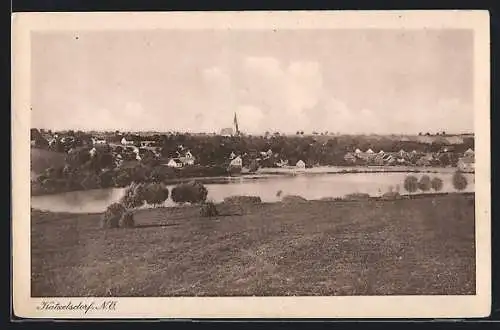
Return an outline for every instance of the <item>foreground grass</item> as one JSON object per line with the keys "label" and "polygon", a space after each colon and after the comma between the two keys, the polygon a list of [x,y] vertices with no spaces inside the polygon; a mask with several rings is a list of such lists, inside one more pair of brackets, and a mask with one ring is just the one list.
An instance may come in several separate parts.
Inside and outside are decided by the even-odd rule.
{"label": "foreground grass", "polygon": [[475,294],[474,194],[452,194],[440,196],[424,196],[410,200],[342,202],[336,201],[312,201],[296,204],[265,204],[250,206],[238,215],[223,215],[209,219],[200,217],[196,207],[163,208],[137,211],[136,216],[137,228],[102,231],[99,227],[100,214],[79,215],[32,212],[32,296],[184,296],[363,295]]}

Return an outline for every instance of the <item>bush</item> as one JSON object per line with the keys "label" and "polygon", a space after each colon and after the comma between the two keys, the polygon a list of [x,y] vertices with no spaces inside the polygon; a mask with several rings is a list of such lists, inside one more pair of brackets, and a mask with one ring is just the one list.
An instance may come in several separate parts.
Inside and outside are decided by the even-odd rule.
{"label": "bush", "polygon": [[395,192],[391,191],[383,194],[381,198],[383,200],[396,200],[401,199],[401,196],[399,192]]}
{"label": "bush", "polygon": [[404,183],[404,189],[410,194],[414,192],[418,189],[418,180],[415,176],[411,175],[409,175],[405,178]]}
{"label": "bush", "polygon": [[113,172],[111,171],[104,171],[106,172],[102,172],[99,176],[99,184],[101,188],[109,188],[113,186]]}
{"label": "bush", "polygon": [[127,208],[134,208],[139,207],[143,205],[145,201],[145,191],[146,189],[144,184],[140,183],[133,183],[125,189],[125,193],[120,202]]}
{"label": "bush", "polygon": [[455,172],[452,178],[452,180],[454,188],[460,191],[464,190],[467,186],[468,183],[466,178],[460,171],[456,171],[458,172]]}
{"label": "bush", "polygon": [[126,212],[126,208],[120,203],[114,203],[109,206],[108,207],[103,215],[102,219],[101,224],[103,228],[118,228],[119,226],[122,215]]}
{"label": "bush", "polygon": [[262,202],[260,197],[258,196],[232,196],[224,198],[224,203],[233,204],[259,204]]}
{"label": "bush", "polygon": [[200,215],[203,217],[211,217],[216,216],[219,214],[217,209],[214,203],[212,202],[202,203],[200,210]]}
{"label": "bush", "polygon": [[119,227],[124,228],[131,228],[135,227],[135,223],[133,215],[134,214],[130,211],[125,211],[121,216],[119,222]]}
{"label": "bush", "polygon": [[307,202],[307,198],[306,200],[304,197],[296,195],[287,195],[282,198],[282,202],[287,203],[291,203],[289,204],[296,203],[300,203]]}
{"label": "bush", "polygon": [[419,181],[418,184],[418,188],[423,191],[425,192],[431,189],[431,180],[429,176],[427,175],[423,175]]}
{"label": "bush", "polygon": [[205,201],[207,197],[208,192],[204,185],[198,182],[191,182],[187,183],[183,183],[176,186],[172,189],[171,196],[172,200],[177,203],[187,203],[185,202],[194,203],[200,203]]}
{"label": "bush", "polygon": [[441,190],[443,186],[443,182],[440,178],[436,177],[434,177],[431,181],[431,186],[434,191],[439,191]]}
{"label": "bush", "polygon": [[155,205],[160,205],[164,203],[167,199],[169,196],[169,192],[168,188],[164,185],[159,183],[152,183],[154,184],[149,184],[147,185],[144,193],[145,193],[145,200],[148,204]]}
{"label": "bush", "polygon": [[370,199],[370,195],[366,193],[351,193],[353,194],[349,194],[345,195],[343,199],[345,200],[356,201],[366,200]]}

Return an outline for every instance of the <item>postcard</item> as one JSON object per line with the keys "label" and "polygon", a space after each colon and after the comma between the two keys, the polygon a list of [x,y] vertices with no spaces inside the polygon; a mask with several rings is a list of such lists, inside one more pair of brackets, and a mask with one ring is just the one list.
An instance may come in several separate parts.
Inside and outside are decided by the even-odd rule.
{"label": "postcard", "polygon": [[13,240],[13,310],[16,317],[55,319],[167,318],[459,318],[489,316],[491,300],[489,15],[487,11],[357,11],[14,13],[12,20]]}

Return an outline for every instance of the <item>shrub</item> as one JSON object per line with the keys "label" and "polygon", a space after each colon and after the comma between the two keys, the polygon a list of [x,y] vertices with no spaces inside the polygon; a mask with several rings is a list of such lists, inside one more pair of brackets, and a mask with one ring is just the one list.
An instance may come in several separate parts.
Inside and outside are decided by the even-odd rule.
{"label": "shrub", "polygon": [[133,214],[131,211],[125,211],[121,216],[119,222],[119,227],[124,228],[133,228],[135,225]]}
{"label": "shrub", "polygon": [[101,188],[108,188],[113,186],[113,172],[111,171],[104,171],[106,172],[102,172],[99,176],[99,184]]}
{"label": "shrub", "polygon": [[418,180],[415,176],[411,175],[409,175],[405,178],[404,183],[404,189],[410,194],[416,191],[418,187]]}
{"label": "shrub", "polygon": [[293,204],[294,203],[302,203],[308,201],[304,197],[296,195],[287,195],[282,198],[282,202],[287,203]]}
{"label": "shrub", "polygon": [[120,220],[122,216],[126,211],[125,207],[120,203],[114,203],[109,206],[108,207],[103,215],[101,221],[102,219],[101,224],[103,228],[118,228],[120,223]]}
{"label": "shrub", "polygon": [[425,192],[431,189],[431,180],[429,176],[427,175],[423,175],[420,179],[418,183],[418,188],[423,191]]}
{"label": "shrub", "polygon": [[149,184],[146,186],[145,195],[145,200],[148,204],[155,205],[160,205],[164,203],[167,199],[169,196],[169,192],[168,188],[164,185],[159,183],[152,183],[154,184]]}
{"label": "shrub", "polygon": [[351,193],[353,194],[349,194],[345,195],[343,199],[346,200],[355,201],[366,200],[370,199],[370,195],[366,193]]}
{"label": "shrub", "polygon": [[202,203],[200,210],[200,215],[203,217],[211,217],[216,216],[219,214],[217,209],[214,203],[212,202]]}
{"label": "shrub", "polygon": [[441,190],[443,186],[443,182],[440,178],[436,177],[434,177],[431,181],[431,186],[434,191],[439,191]]}
{"label": "shrub", "polygon": [[224,203],[233,204],[260,204],[262,199],[258,196],[231,196],[229,197],[224,198]]}
{"label": "shrub", "polygon": [[384,200],[396,200],[401,199],[401,196],[399,192],[395,192],[391,191],[392,192],[387,192],[383,194],[381,198]]}
{"label": "shrub", "polygon": [[134,208],[139,207],[143,205],[145,201],[145,188],[144,184],[140,183],[133,183],[125,189],[125,193],[120,202],[127,208]]}
{"label": "shrub", "polygon": [[132,177],[128,170],[124,169],[117,171],[114,181],[115,181],[115,185],[119,187],[124,187],[130,184],[132,180]]}
{"label": "shrub", "polygon": [[172,200],[177,203],[187,203],[185,202],[194,203],[200,203],[205,201],[207,197],[208,192],[204,185],[198,182],[191,182],[187,183],[183,183],[176,186],[172,189],[171,196]]}
{"label": "shrub", "polygon": [[458,172],[455,172],[452,178],[452,180],[454,188],[460,191],[464,190],[467,186],[468,183],[466,178],[460,171],[456,171]]}

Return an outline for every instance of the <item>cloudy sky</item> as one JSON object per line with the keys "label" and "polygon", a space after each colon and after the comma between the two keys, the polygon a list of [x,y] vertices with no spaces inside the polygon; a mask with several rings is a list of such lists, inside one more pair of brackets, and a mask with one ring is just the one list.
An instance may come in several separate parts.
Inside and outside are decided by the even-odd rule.
{"label": "cloudy sky", "polygon": [[431,131],[464,132],[473,130],[473,101],[472,32],[464,30],[318,30],[237,31],[233,30],[160,30],[154,31],[79,32],[69,33],[40,33],[32,35],[32,127],[64,129],[175,130],[197,132],[217,132],[222,128],[231,126],[235,111],[238,116],[241,130],[248,133],[262,133],[266,131],[294,132],[298,130],[349,133],[414,133]]}

